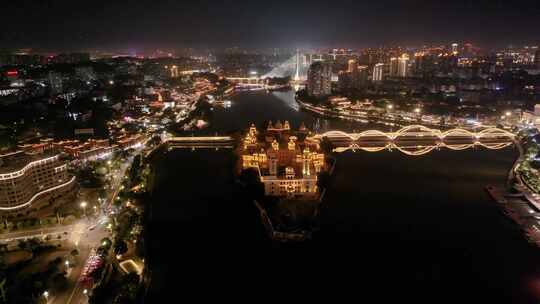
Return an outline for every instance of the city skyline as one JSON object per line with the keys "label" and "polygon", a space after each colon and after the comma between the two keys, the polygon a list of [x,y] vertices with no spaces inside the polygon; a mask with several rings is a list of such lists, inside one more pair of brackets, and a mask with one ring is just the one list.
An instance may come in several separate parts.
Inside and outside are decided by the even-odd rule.
{"label": "city skyline", "polygon": [[376,297],[376,303],[391,302],[391,298],[414,303],[538,303],[540,299],[540,72],[539,0],[475,0],[433,1],[422,0],[232,1],[117,0],[113,1],[20,0],[2,4],[0,40],[0,302],[8,304],[173,303],[219,294],[223,298],[238,298],[240,287],[256,285],[255,294],[282,298],[285,289],[308,301],[310,296],[331,295],[335,300]]}

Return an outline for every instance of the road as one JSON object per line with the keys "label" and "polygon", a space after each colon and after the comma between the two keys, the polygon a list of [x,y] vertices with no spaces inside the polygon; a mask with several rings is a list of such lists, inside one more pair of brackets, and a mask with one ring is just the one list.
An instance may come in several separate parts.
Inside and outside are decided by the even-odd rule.
{"label": "road", "polygon": [[[79,283],[81,272],[90,254],[92,248],[97,248],[102,238],[110,236],[108,231],[101,225],[97,225],[97,227],[90,232],[87,227],[85,232],[80,235],[80,239],[74,244],[77,244],[80,252],[80,262],[71,271],[68,276],[69,286],[68,290],[66,292],[56,296],[51,297],[48,302],[52,304],[75,304],[86,303],[88,302],[88,298],[84,291],[85,290]],[[122,182],[127,170],[133,161],[133,157],[130,157],[126,162],[121,165],[120,169],[113,174],[112,187],[113,191],[109,199],[102,210],[105,213],[96,221],[90,224],[95,225],[101,220],[105,218],[112,213],[113,202],[121,189]]]}
{"label": "road", "polygon": [[66,232],[70,233],[78,224],[72,224],[72,225],[49,227],[50,228],[42,228],[30,230],[21,231],[6,233],[0,235],[0,241],[7,242],[20,239],[24,239],[36,237],[41,237],[48,234],[54,236],[58,234],[62,234]]}

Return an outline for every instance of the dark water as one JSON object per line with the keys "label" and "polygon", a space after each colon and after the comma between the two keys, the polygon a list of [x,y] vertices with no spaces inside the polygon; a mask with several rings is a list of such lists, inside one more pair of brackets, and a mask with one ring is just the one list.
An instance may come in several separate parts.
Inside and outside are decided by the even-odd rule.
{"label": "dark water", "polygon": [[[310,242],[298,245],[280,246],[266,241],[254,207],[242,187],[235,183],[233,172],[236,157],[228,150],[175,150],[161,155],[156,162],[157,186],[153,201],[149,246],[152,282],[147,301],[151,303],[171,303],[218,298],[224,301],[244,299],[286,301],[328,300],[333,303],[348,302],[384,303],[397,300],[401,302],[458,303],[480,302],[503,303],[537,303],[540,293],[539,253],[523,239],[517,227],[501,214],[484,190],[485,185],[504,185],[507,173],[516,155],[512,148],[494,151],[483,149],[460,151],[439,150],[420,157],[412,157],[396,152],[348,152],[339,155],[331,184],[326,194],[321,215],[321,229]],[[265,120],[289,120],[295,128],[303,121],[309,126],[315,124],[328,129],[358,130],[375,127],[354,123],[318,120],[310,114],[297,111],[291,93],[284,92],[275,94],[247,93],[234,97],[232,109],[214,109],[207,132],[222,130],[234,131],[244,129],[252,122],[262,125]]]}

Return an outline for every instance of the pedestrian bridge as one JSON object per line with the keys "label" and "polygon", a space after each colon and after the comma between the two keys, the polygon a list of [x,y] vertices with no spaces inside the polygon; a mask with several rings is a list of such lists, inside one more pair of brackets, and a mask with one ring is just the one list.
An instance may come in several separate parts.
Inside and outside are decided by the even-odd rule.
{"label": "pedestrian bridge", "polygon": [[423,155],[435,150],[442,148],[446,148],[452,150],[463,150],[477,147],[481,147],[489,149],[501,149],[513,145],[515,141],[515,135],[508,131],[496,128],[488,128],[478,131],[471,131],[457,128],[444,131],[433,129],[419,125],[411,125],[394,132],[385,132],[377,130],[369,130],[359,133],[350,133],[339,131],[331,131],[314,135],[312,139],[321,141],[326,138],[332,146],[334,152],[343,152],[349,150],[355,151],[362,150],[370,152],[374,152],[386,150],[397,150],[408,155],[415,156]]}
{"label": "pedestrian bridge", "polygon": [[256,77],[227,77],[226,79],[231,82],[239,86],[264,86],[265,84],[265,80],[264,78]]}
{"label": "pedestrian bridge", "polygon": [[165,142],[169,148],[183,148],[201,149],[209,148],[207,149],[218,148],[233,148],[236,142],[234,138],[229,136],[202,136],[192,137],[186,136],[188,137],[174,137],[168,138]]}
{"label": "pedestrian bridge", "polygon": [[458,138],[483,139],[496,138],[513,139],[516,134],[497,128],[487,128],[477,132],[458,128],[444,131],[433,129],[420,125],[410,125],[402,128],[394,132],[386,132],[378,130],[369,130],[358,133],[349,133],[341,131],[331,131],[315,135],[313,139],[321,139],[325,137],[329,138],[330,140],[343,139],[348,139],[354,141],[358,141],[374,139],[385,139],[390,141],[401,140],[411,138],[415,139],[428,138],[434,138],[442,140],[449,140]]}

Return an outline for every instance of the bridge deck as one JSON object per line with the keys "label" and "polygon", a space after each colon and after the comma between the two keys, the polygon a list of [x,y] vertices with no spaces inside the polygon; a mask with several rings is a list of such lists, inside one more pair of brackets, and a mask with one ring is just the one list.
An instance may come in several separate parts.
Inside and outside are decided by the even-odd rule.
{"label": "bridge deck", "polygon": [[233,137],[227,136],[218,136],[204,137],[200,136],[198,137],[173,137],[168,139],[167,142],[174,143],[187,143],[194,142],[203,143],[201,142],[207,143],[211,142],[220,143],[226,142],[229,143],[234,141]]}

